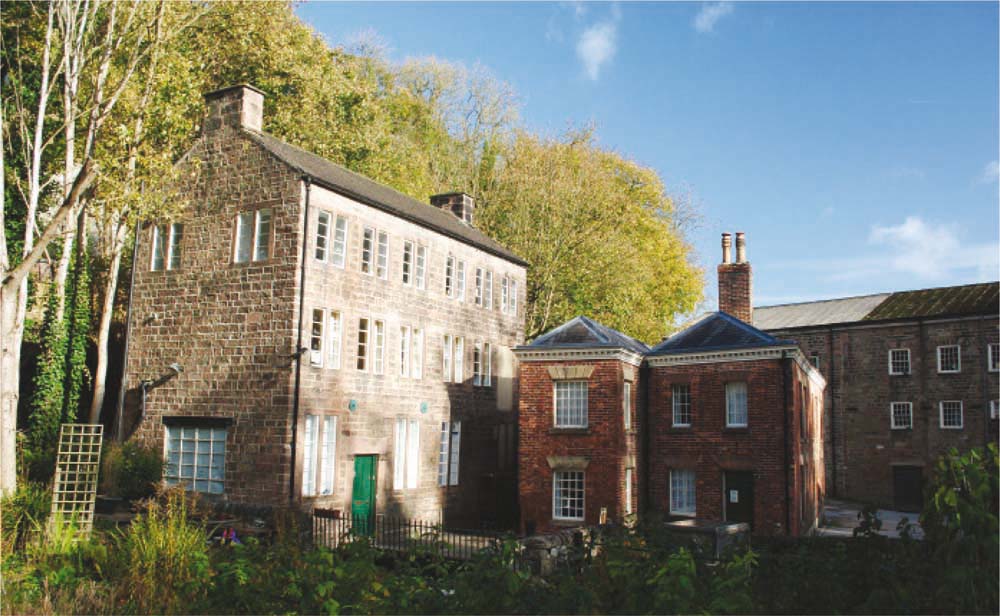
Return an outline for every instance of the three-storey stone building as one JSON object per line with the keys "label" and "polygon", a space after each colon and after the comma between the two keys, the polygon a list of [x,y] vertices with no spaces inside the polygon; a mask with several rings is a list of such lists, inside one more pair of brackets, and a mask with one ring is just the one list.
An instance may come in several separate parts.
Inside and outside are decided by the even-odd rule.
{"label": "three-storey stone building", "polygon": [[474,200],[461,193],[438,195],[425,204],[263,133],[263,93],[247,85],[206,94],[208,112],[201,134],[181,163],[195,178],[184,189],[190,206],[172,221],[158,221],[142,230],[137,256],[126,379],[134,400],[127,423],[137,439],[164,448],[168,480],[228,501],[331,508],[364,516],[386,513],[458,523],[485,521],[511,524],[515,511],[516,382],[511,348],[523,342],[525,262],[474,227]]}

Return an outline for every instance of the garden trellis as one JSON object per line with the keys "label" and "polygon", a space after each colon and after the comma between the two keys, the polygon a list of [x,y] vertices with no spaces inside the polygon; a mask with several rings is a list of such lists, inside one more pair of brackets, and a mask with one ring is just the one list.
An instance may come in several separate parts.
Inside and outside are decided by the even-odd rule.
{"label": "garden trellis", "polygon": [[62,424],[60,434],[53,487],[52,508],[53,520],[58,520],[65,524],[74,523],[81,532],[88,533],[92,530],[103,434],[103,424]]}

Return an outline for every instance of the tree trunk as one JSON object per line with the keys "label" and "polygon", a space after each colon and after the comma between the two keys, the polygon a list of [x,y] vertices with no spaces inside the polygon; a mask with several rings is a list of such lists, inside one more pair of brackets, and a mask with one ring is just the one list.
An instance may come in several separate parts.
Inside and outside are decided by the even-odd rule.
{"label": "tree trunk", "polygon": [[126,227],[123,220],[114,232],[111,250],[111,258],[105,285],[103,301],[99,321],[97,343],[97,363],[93,381],[94,393],[88,419],[88,423],[98,423],[104,402],[106,391],[108,359],[108,345],[120,265],[124,244]]}
{"label": "tree trunk", "polygon": [[27,286],[26,281],[17,286],[0,287],[0,491],[4,496],[16,490],[16,431],[20,378],[20,358],[23,333],[23,321],[18,322],[18,314],[22,312],[19,306],[26,297],[25,291]]}

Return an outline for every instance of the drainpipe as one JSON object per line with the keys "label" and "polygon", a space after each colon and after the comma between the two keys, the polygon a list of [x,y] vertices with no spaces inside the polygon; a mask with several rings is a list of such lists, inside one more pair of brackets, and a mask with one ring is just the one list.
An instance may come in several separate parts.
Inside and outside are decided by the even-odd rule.
{"label": "drainpipe", "polygon": [[299,305],[298,325],[295,351],[293,355],[296,364],[292,414],[292,429],[290,454],[289,501],[293,505],[295,498],[295,479],[298,423],[300,396],[301,374],[302,367],[301,358],[304,350],[302,346],[302,334],[304,315],[304,304],[306,269],[308,250],[308,225],[310,209],[311,179],[307,176],[302,176],[305,191],[304,200],[304,213],[302,237],[302,246],[300,278]]}
{"label": "drainpipe", "polygon": [[[832,493],[839,495],[839,491],[837,487],[837,465],[838,461],[836,421],[836,404],[835,395],[838,390],[836,383],[836,361],[834,357],[835,346],[833,341],[834,333],[831,325],[828,329],[829,378],[826,390],[830,391],[829,426],[823,425],[830,430],[830,450],[832,460],[830,466],[832,472],[826,487],[827,494]],[[826,397],[826,391],[824,391],[824,402]]]}
{"label": "drainpipe", "polygon": [[[132,266],[130,274],[130,285],[128,294],[125,337],[122,364],[122,371],[116,405],[115,419],[116,440],[121,443],[124,437],[123,420],[123,409],[128,377],[128,357],[132,332],[131,332],[133,312],[132,306],[135,283],[135,274],[137,266],[137,257],[140,240],[141,223],[137,222],[135,226],[132,256]],[[143,404],[142,413],[145,413],[145,387],[143,387]]]}
{"label": "drainpipe", "polygon": [[783,368],[783,390],[785,401],[783,422],[785,482],[785,495],[786,533],[790,534],[791,530],[791,506],[790,483],[790,468],[789,451],[790,447],[789,432],[789,415],[791,408],[790,399],[794,394],[789,387],[791,372],[791,367],[794,360],[788,356],[788,351],[783,352],[784,357]]}

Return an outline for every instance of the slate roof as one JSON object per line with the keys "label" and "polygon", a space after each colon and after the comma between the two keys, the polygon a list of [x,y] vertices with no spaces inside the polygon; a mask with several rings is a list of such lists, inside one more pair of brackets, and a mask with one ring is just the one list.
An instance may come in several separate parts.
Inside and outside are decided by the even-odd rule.
{"label": "slate roof", "polygon": [[719,311],[705,315],[686,328],[672,335],[653,348],[649,355],[666,355],[682,353],[795,345],[793,341],[779,339],[724,312]]}
{"label": "slate roof", "polygon": [[644,356],[649,351],[649,347],[643,343],[613,329],[603,325],[584,316],[577,316],[569,321],[539,336],[529,344],[519,348],[536,350],[547,349],[598,348],[621,348]]}
{"label": "slate roof", "polygon": [[503,246],[477,229],[466,224],[453,214],[419,201],[314,154],[286,143],[269,134],[252,131],[243,131],[247,136],[284,163],[321,185],[353,199],[385,211],[496,255],[519,265],[527,266],[525,261]]}
{"label": "slate roof", "polygon": [[754,326],[764,330],[843,323],[861,320],[880,304],[890,297],[889,292],[871,295],[754,308],[753,315]]}
{"label": "slate roof", "polygon": [[754,326],[767,330],[849,323],[923,318],[986,315],[1000,315],[1000,282],[985,283],[888,293],[856,297],[754,308]]}

